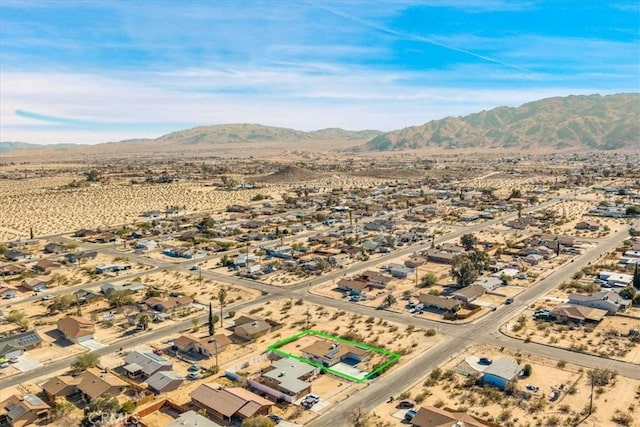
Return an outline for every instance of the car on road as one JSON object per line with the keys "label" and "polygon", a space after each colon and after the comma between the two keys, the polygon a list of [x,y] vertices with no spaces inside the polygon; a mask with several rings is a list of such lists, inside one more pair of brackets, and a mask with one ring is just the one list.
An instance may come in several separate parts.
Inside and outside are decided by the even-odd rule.
{"label": "car on road", "polygon": [[397,404],[397,408],[413,408],[416,404],[416,402],[412,400],[404,399],[406,400],[402,400]]}
{"label": "car on road", "polygon": [[41,300],[46,301],[46,300],[50,300],[55,298],[55,296],[51,294],[47,294],[47,295],[42,296]]}
{"label": "car on road", "polygon": [[493,360],[487,357],[480,357],[478,361],[478,364],[483,365],[491,365]]}
{"label": "car on road", "polygon": [[505,299],[505,304],[508,304],[506,305],[513,303],[514,301],[515,300],[511,297],[509,297]]}

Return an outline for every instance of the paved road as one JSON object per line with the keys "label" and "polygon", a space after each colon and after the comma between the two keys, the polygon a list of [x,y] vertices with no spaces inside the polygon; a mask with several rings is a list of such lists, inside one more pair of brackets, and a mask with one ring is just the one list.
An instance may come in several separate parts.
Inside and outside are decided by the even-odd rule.
{"label": "paved road", "polygon": [[[554,288],[561,282],[570,278],[575,271],[593,262],[603,254],[613,249],[622,239],[628,228],[621,226],[619,230],[601,241],[599,245],[560,268],[520,295],[512,305],[505,306],[472,323],[464,325],[455,325],[433,321],[403,313],[376,310],[370,307],[313,294],[308,291],[319,284],[396,258],[429,248],[430,244],[410,246],[386,255],[317,277],[311,278],[296,285],[285,287],[274,286],[247,279],[222,274],[214,271],[202,270],[202,276],[230,285],[239,285],[260,291],[264,295],[253,300],[228,307],[226,311],[237,310],[263,304],[267,301],[283,297],[302,298],[313,303],[380,318],[406,325],[412,324],[420,328],[436,328],[444,337],[442,342],[415,358],[372,382],[368,387],[335,406],[311,423],[311,426],[342,425],[350,409],[360,406],[368,410],[372,409],[391,395],[396,395],[414,383],[416,379],[470,345],[477,343],[491,344],[520,350],[524,352],[589,367],[611,367],[623,375],[633,378],[640,378],[640,369],[635,365],[532,343],[527,343],[501,335],[496,328],[542,295]],[[102,356],[116,352],[121,348],[129,348],[175,334],[190,328],[191,320],[185,321],[136,335],[97,351]],[[3,386],[7,387],[42,377],[69,366],[74,357],[70,357],[31,371],[13,376],[3,381]],[[201,260],[188,260],[177,263],[128,254],[133,260],[154,266],[153,270],[121,276],[117,280],[133,277],[160,269],[187,271],[192,264]],[[490,226],[515,218],[516,212],[497,219],[459,228],[437,239],[437,243],[457,238],[467,233],[474,233]],[[545,208],[558,202],[557,198],[528,209],[524,213]],[[121,252],[103,245],[95,247],[100,251],[122,256]],[[112,278],[79,287],[88,287],[115,279]],[[206,258],[213,259],[223,254],[215,254]],[[203,314],[200,318],[204,322],[208,314]]]}
{"label": "paved road", "polygon": [[[437,322],[407,316],[403,314],[385,312],[382,318],[403,324],[414,324],[418,327],[436,327],[446,337],[445,341],[430,349],[404,366],[390,372],[372,382],[370,386],[331,408],[328,412],[313,420],[308,426],[319,427],[330,425],[341,425],[353,408],[361,407],[365,410],[370,411],[390,396],[396,396],[408,388],[427,372],[441,364],[467,347],[476,344],[487,344],[519,350],[526,354],[536,355],[587,367],[604,367],[612,369],[629,378],[640,379],[640,369],[637,365],[534,343],[528,343],[502,335],[498,330],[499,326],[525,308],[531,303],[554,288],[560,283],[571,278],[574,272],[592,263],[605,254],[613,250],[628,233],[628,227],[621,227],[617,232],[613,233],[596,247],[562,266],[532,287],[522,293],[512,305],[504,306],[476,321],[465,325],[437,324]],[[365,315],[382,316],[375,309],[354,304],[350,310]],[[308,299],[316,300],[320,297],[325,305],[344,306],[350,303],[342,301],[338,304],[331,304],[327,298],[314,296]]]}

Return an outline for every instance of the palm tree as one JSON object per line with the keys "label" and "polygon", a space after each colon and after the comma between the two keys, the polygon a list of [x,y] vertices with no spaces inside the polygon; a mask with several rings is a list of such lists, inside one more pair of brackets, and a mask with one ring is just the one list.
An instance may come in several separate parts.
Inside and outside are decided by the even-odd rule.
{"label": "palm tree", "polygon": [[221,328],[224,328],[223,321],[223,310],[227,295],[227,292],[225,288],[221,286],[221,287],[218,293],[218,300],[220,304],[220,314]]}

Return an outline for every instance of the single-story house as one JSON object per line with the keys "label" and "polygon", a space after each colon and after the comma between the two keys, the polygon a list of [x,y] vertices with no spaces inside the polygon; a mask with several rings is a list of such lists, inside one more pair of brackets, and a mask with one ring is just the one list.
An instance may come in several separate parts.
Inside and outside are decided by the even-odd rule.
{"label": "single-story house", "polygon": [[68,253],[63,256],[66,263],[76,263],[84,259],[95,259],[97,256],[97,251],[83,251],[85,252],[72,253]]}
{"label": "single-story house", "polygon": [[359,278],[366,281],[370,287],[384,289],[387,285],[393,281],[393,279],[382,274],[378,272],[372,271],[366,271],[360,274]]}
{"label": "single-story house", "polygon": [[66,250],[65,246],[61,244],[53,242],[50,242],[45,245],[44,249],[44,253],[51,254],[57,254]]}
{"label": "single-story house", "polygon": [[257,318],[251,318],[247,316],[242,316],[235,320],[234,335],[244,340],[253,340],[271,331],[271,325],[265,320]]}
{"label": "single-story house", "polygon": [[464,302],[469,303],[486,293],[486,288],[480,285],[472,285],[463,288],[457,291],[452,294],[453,298]]}
{"label": "single-story house", "polygon": [[544,260],[544,256],[543,255],[535,254],[530,254],[523,258],[523,260],[529,264],[533,265],[537,265]]}
{"label": "single-story house", "polygon": [[21,274],[27,271],[27,267],[25,265],[21,264],[9,264],[1,267],[0,268],[0,276],[9,276]]}
{"label": "single-story house", "polygon": [[415,415],[411,420],[412,427],[488,427],[488,425],[477,420],[473,417],[465,412],[454,412],[432,406],[428,406],[424,407],[420,407]]}
{"label": "single-story house", "polygon": [[198,413],[192,410],[182,413],[176,418],[172,421],[168,423],[165,427],[222,427],[221,425]]}
{"label": "single-story house", "polygon": [[270,394],[277,398],[283,393],[289,396],[293,396],[295,400],[307,394],[311,391],[311,384],[306,381],[318,373],[319,369],[307,364],[293,359],[283,358],[273,362],[267,371],[262,373],[259,379],[260,383],[276,391]]}
{"label": "single-story house", "polygon": [[17,293],[16,289],[4,283],[0,283],[0,298],[5,299],[10,299],[15,298],[17,297]]}
{"label": "single-story house", "polygon": [[185,379],[172,371],[158,371],[148,378],[146,381],[148,389],[158,394],[170,391],[175,390],[181,386]]}
{"label": "single-story house", "polygon": [[232,387],[226,388],[216,383],[211,383],[207,384],[203,384],[194,390],[190,395],[192,404],[204,410],[210,416],[225,423],[229,423],[233,420],[241,420],[252,417],[268,415],[274,403],[246,389]]}
{"label": "single-story house", "polygon": [[189,307],[193,302],[193,298],[185,296],[173,298],[167,298],[151,297],[145,300],[145,304],[151,309],[161,312],[168,312],[177,310],[183,308]]}
{"label": "single-story house", "polygon": [[506,387],[508,383],[515,380],[518,376],[521,370],[520,366],[517,364],[516,360],[510,357],[502,357],[490,363],[492,365],[487,366],[484,371],[482,377],[483,382],[493,385],[502,389]]}
{"label": "single-story house", "polygon": [[631,305],[632,301],[622,298],[618,293],[611,291],[607,291],[603,292],[598,292],[591,295],[585,295],[573,293],[569,295],[569,303],[577,305],[602,309],[607,310],[608,314],[615,314],[626,310]]}
{"label": "single-story house", "polygon": [[622,287],[627,287],[632,285],[633,281],[633,275],[626,274],[622,274],[611,272],[603,271],[599,273],[598,278],[607,282],[607,284],[611,286]]}
{"label": "single-story house", "polygon": [[104,264],[98,265],[95,269],[95,273],[97,274],[101,274],[115,272],[123,271],[131,269],[131,264],[125,263],[121,264]]}
{"label": "single-story house", "polygon": [[86,303],[90,303],[101,300],[103,299],[103,295],[92,291],[87,289],[80,289],[74,292],[73,291],[74,300],[82,304]]}
{"label": "single-story house", "polygon": [[90,399],[95,399],[102,396],[108,396],[115,397],[125,392],[128,387],[128,383],[111,373],[97,368],[90,368],[79,374],[79,383],[77,389]]}
{"label": "single-story house", "polygon": [[414,274],[414,269],[405,266],[400,264],[389,264],[387,271],[395,278],[404,279],[413,274]]}
{"label": "single-story house", "polygon": [[368,282],[362,279],[354,278],[356,279],[340,279],[337,284],[337,289],[344,292],[348,292],[352,294],[359,294],[364,292],[368,290],[370,286]]}
{"label": "single-story house", "polygon": [[440,311],[449,312],[454,312],[460,309],[461,305],[460,301],[455,299],[449,299],[438,296],[427,294],[421,294],[418,298],[420,303],[424,306],[425,309],[429,308],[433,308]]}
{"label": "single-story house", "polygon": [[53,276],[39,276],[32,278],[25,278],[21,283],[21,287],[29,291],[38,292],[43,291],[50,286],[53,281]]}
{"label": "single-story house", "polygon": [[9,261],[16,262],[24,261],[28,259],[30,256],[27,252],[17,249],[11,249],[4,254],[5,258]]}
{"label": "single-story house", "polygon": [[452,264],[453,260],[458,254],[441,251],[437,251],[435,252],[429,252],[427,258],[429,262],[444,264]]}
{"label": "single-story house", "polygon": [[427,263],[427,259],[425,257],[419,256],[413,256],[408,259],[404,261],[404,265],[409,268],[414,269],[421,266],[425,265]]}
{"label": "single-story house", "polygon": [[80,316],[68,316],[59,320],[57,323],[58,330],[63,334],[66,339],[74,343],[80,343],[94,338],[95,328],[93,322]]}
{"label": "single-story house", "polygon": [[576,305],[568,304],[553,309],[551,313],[554,318],[562,322],[576,322],[581,323],[585,322],[598,323],[602,320],[607,313],[607,310]]}
{"label": "single-story house", "polygon": [[66,397],[74,394],[78,392],[77,386],[80,382],[80,378],[67,375],[62,375],[51,378],[41,386],[42,389],[49,401],[54,402],[57,397]]}
{"label": "single-story house", "polygon": [[12,357],[20,356],[26,351],[40,346],[42,342],[41,338],[35,330],[30,330],[25,332],[6,336],[4,338],[0,338],[0,358],[10,359]]}
{"label": "single-story house", "polygon": [[49,416],[50,406],[34,394],[17,395],[15,394],[9,396],[0,403],[0,423],[5,423],[10,426],[25,426],[46,420]]}
{"label": "single-story house", "polygon": [[217,334],[212,337],[203,338],[199,338],[186,334],[179,337],[173,341],[173,345],[177,348],[177,350],[185,353],[189,352],[209,357],[215,356],[216,354],[225,350],[228,345],[233,342],[226,336],[222,334]]}
{"label": "single-story house", "polygon": [[587,220],[583,221],[579,221],[575,226],[575,229],[579,230],[583,230],[596,231],[600,228],[600,224],[598,222]]}
{"label": "single-story house", "polygon": [[338,363],[349,359],[355,362],[360,362],[368,358],[372,354],[370,350],[354,346],[340,342],[325,340],[317,340],[309,346],[301,349],[304,358],[312,361],[326,367],[330,367]]}
{"label": "single-story house", "polygon": [[60,263],[52,261],[48,259],[40,259],[32,268],[36,273],[50,274],[54,270],[62,268],[62,266]]}
{"label": "single-story house", "polygon": [[492,276],[490,277],[483,276],[478,278],[472,285],[478,285],[484,287],[487,291],[491,291],[496,289],[504,284],[503,280],[501,278]]}
{"label": "single-story house", "polygon": [[152,352],[146,352],[134,350],[123,359],[126,364],[123,368],[129,377],[136,378],[147,378],[159,371],[167,371],[172,370],[173,366],[171,362],[165,358]]}

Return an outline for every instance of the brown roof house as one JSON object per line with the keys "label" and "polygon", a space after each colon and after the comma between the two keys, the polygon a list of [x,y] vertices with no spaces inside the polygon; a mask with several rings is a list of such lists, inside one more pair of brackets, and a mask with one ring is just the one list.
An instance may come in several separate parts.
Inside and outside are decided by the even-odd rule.
{"label": "brown roof house", "polygon": [[457,426],[472,427],[488,427],[488,425],[481,422],[464,412],[454,412],[431,406],[421,407],[420,408],[412,419],[411,424],[415,427],[453,427]]}
{"label": "brown roof house", "polygon": [[448,312],[454,312],[460,309],[461,305],[460,301],[456,299],[449,299],[438,296],[427,294],[420,294],[419,297],[419,302],[424,305],[425,310],[431,308],[439,311]]}
{"label": "brown roof house", "polygon": [[225,388],[216,383],[204,384],[195,389],[190,395],[192,403],[198,407],[206,411],[207,414],[216,420],[226,423],[252,417],[269,414],[274,403],[248,390],[241,388]]}
{"label": "brown roof house", "polygon": [[0,425],[19,426],[25,426],[30,425],[38,421],[48,419],[50,408],[51,407],[34,394],[27,394],[25,395],[11,395],[0,403]]}
{"label": "brown roof house", "polygon": [[57,322],[58,330],[64,335],[65,339],[74,343],[80,343],[94,338],[95,328],[93,322],[80,316],[68,316],[61,319]]}
{"label": "brown roof house", "polygon": [[41,386],[48,399],[52,402],[54,402],[56,398],[69,396],[74,394],[79,391],[77,387],[80,381],[80,377],[75,377],[64,375],[53,377]]}
{"label": "brown roof house", "polygon": [[198,338],[191,335],[185,334],[174,340],[173,345],[181,352],[198,354],[207,357],[211,357],[224,350],[232,341],[226,336],[222,334],[217,334],[212,337],[202,338]]}
{"label": "brown roof house", "polygon": [[40,277],[29,278],[25,278],[21,283],[21,287],[29,291],[38,291],[36,292],[42,291],[51,286],[53,280],[53,276],[38,276]]}
{"label": "brown roof house", "polygon": [[192,304],[193,300],[192,298],[185,296],[174,298],[166,298],[166,299],[155,297],[148,298],[145,302],[149,308],[157,311],[164,312],[168,312],[177,310],[177,309],[189,307]]}
{"label": "brown roof house", "polygon": [[77,387],[84,395],[91,399],[94,399],[101,396],[108,396],[115,397],[126,391],[128,387],[128,383],[111,373],[95,368],[89,368],[79,376],[80,381]]}
{"label": "brown roof house", "polygon": [[251,318],[247,316],[242,316],[235,321],[234,335],[244,340],[250,341],[255,339],[270,332],[272,327],[270,323],[263,319],[255,318]]}
{"label": "brown roof house", "polygon": [[338,363],[349,359],[357,363],[367,359],[370,355],[372,351],[345,343],[326,340],[317,340],[312,344],[302,349],[303,357],[314,362],[326,367],[330,367]]}
{"label": "brown roof house", "polygon": [[598,323],[608,314],[607,310],[577,305],[568,304],[552,310],[552,316],[556,318],[558,321],[565,322],[571,322],[584,323],[582,322]]}
{"label": "brown roof house", "polygon": [[486,288],[480,285],[471,285],[458,290],[452,294],[455,299],[468,303],[473,301],[486,293]]}

